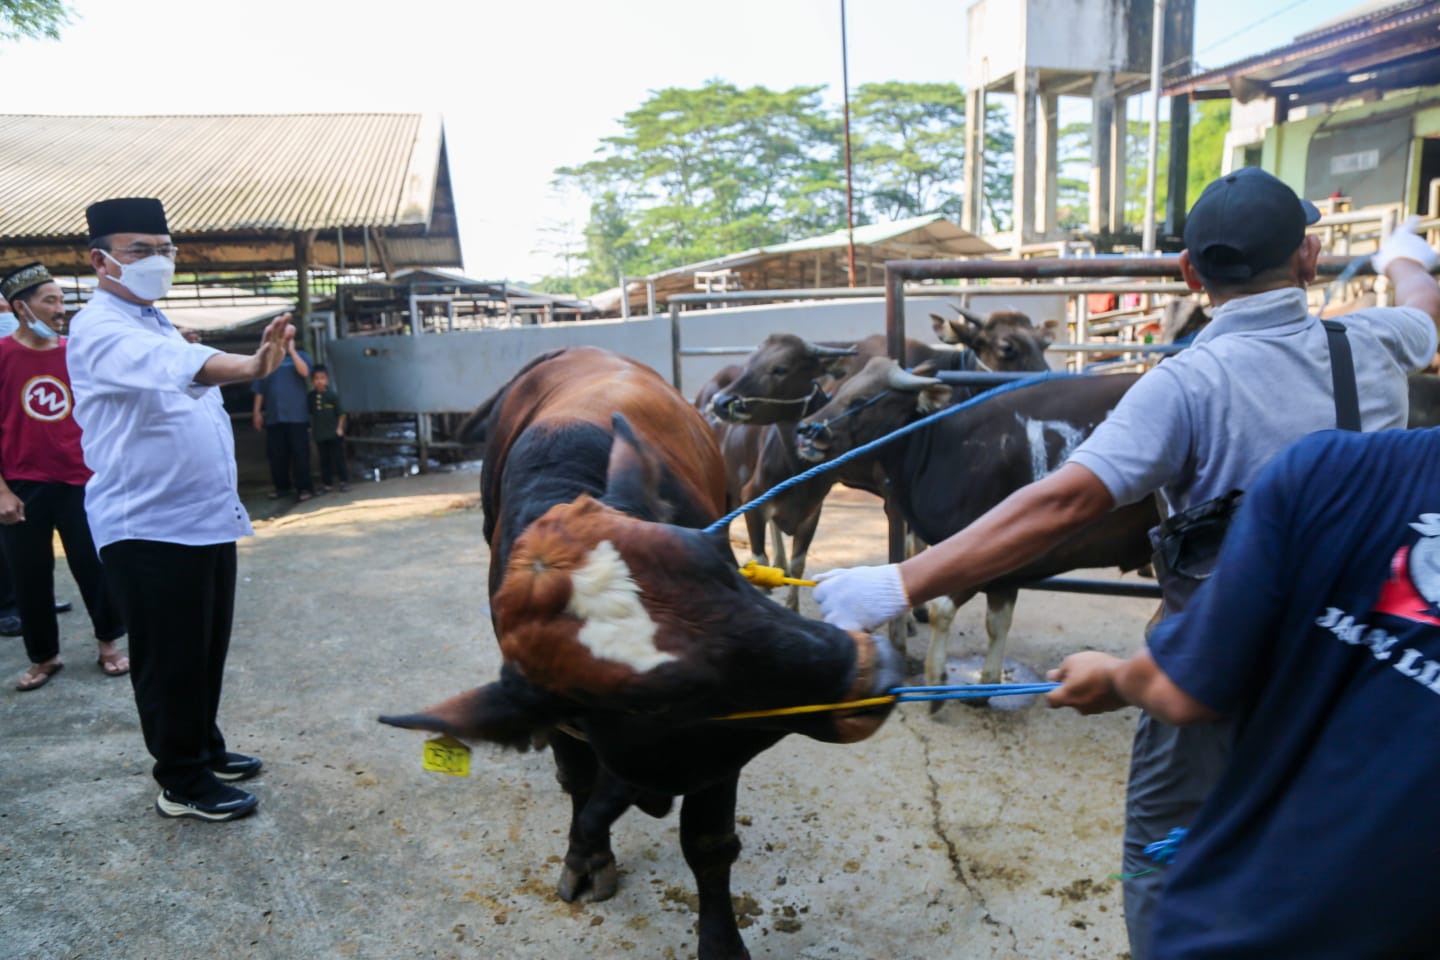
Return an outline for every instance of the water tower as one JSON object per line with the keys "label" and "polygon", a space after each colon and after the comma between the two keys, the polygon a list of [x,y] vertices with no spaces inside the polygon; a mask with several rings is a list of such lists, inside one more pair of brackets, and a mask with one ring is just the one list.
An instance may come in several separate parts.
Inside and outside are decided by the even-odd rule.
{"label": "water tower", "polygon": [[[963,225],[974,234],[983,233],[982,208],[985,157],[983,128],[987,93],[1014,93],[1014,246],[1062,237],[1056,223],[1058,100],[1061,95],[1091,99],[1091,163],[1089,197],[1089,232],[1096,235],[1123,229],[1127,98],[1150,89],[1152,28],[1158,8],[1165,22],[1161,77],[1167,81],[1190,74],[1193,49],[1194,0],[975,0],[967,10],[966,192]],[[1188,142],[1188,99],[1172,98],[1172,158],[1167,222],[1173,230],[1183,217],[1186,146]]]}

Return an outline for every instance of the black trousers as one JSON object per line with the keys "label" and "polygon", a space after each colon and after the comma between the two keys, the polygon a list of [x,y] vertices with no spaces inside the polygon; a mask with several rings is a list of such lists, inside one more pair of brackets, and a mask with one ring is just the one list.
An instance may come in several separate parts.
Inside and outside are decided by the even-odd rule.
{"label": "black trousers", "polygon": [[19,613],[12,579],[8,563],[5,562],[3,548],[0,548],[0,618],[7,617],[18,617]]}
{"label": "black trousers", "polygon": [[165,788],[192,795],[215,783],[209,767],[224,756],[225,742],[216,721],[233,617],[237,551],[233,542],[198,547],[146,540],[124,540],[101,549],[107,584],[129,628],[130,673],[145,745],[155,760],[153,777]]}
{"label": "black trousers", "polygon": [[16,480],[9,484],[12,491],[24,503],[26,519],[19,524],[0,526],[0,542],[13,580],[27,655],[33,664],[50,660],[59,654],[58,625],[54,604],[54,533],[58,531],[65,551],[67,564],[78,586],[98,641],[111,641],[125,634],[125,629],[103,587],[102,566],[91,536],[85,511],[83,486],[63,483]]}
{"label": "black trousers", "polygon": [[283,494],[293,490],[297,492],[313,492],[309,449],[308,422],[296,423],[278,423],[266,425],[267,455],[274,487],[277,492]]}
{"label": "black trousers", "polygon": [[348,469],[345,456],[344,439],[338,436],[323,440],[317,440],[317,449],[319,454],[321,482],[327,487],[337,480],[342,483],[348,483]]}

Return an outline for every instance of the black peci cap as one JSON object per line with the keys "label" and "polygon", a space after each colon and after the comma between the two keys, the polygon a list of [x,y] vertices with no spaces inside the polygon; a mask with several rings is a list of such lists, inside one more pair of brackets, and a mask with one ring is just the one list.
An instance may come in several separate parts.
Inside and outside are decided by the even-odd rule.
{"label": "black peci cap", "polygon": [[152,198],[116,198],[96,202],[85,209],[90,241],[116,233],[135,233],[157,235],[169,235],[169,229],[161,200]]}
{"label": "black peci cap", "polygon": [[1300,246],[1305,236],[1305,227],[1319,220],[1319,210],[1274,176],[1258,168],[1246,167],[1211,182],[1189,212],[1184,231],[1185,246],[1193,265],[1204,279],[1224,283],[1241,283],[1289,258]]}

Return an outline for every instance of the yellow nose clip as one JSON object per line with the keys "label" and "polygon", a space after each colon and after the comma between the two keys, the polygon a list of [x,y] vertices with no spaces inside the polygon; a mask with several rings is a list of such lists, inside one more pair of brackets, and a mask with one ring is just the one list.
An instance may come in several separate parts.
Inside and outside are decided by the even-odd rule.
{"label": "yellow nose clip", "polygon": [[794,578],[787,576],[782,568],[760,565],[756,560],[750,560],[739,569],[740,574],[756,586],[762,588],[772,588],[789,585],[808,586],[815,586],[817,581],[813,580]]}

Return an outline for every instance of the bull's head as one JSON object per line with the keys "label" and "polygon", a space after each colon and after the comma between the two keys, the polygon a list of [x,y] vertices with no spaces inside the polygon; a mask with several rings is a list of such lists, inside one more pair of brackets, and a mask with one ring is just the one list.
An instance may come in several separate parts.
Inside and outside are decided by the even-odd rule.
{"label": "bull's head", "polygon": [[905,371],[892,358],[875,357],[859,372],[842,384],[825,408],[800,423],[797,428],[797,450],[802,458],[813,463],[829,460],[903,426],[917,417],[939,409],[951,401],[951,389],[937,378],[924,375],[930,368],[924,364],[914,373]]}
{"label": "bull's head", "polygon": [[[587,496],[551,508],[518,537],[492,604],[506,667],[501,680],[412,716],[380,718],[384,722],[521,746],[532,732],[562,720],[583,722],[586,717],[644,715],[650,722],[673,726],[702,723],[734,713],[814,703],[837,703],[880,695],[901,680],[901,658],[883,638],[845,631],[800,616],[767,599],[739,575],[726,537],[652,521],[662,508],[663,466],[617,414],[605,496],[601,501]],[[868,709],[738,722],[844,742],[862,739],[879,727],[886,710]]]}
{"label": "bull's head", "polygon": [[749,356],[740,375],[713,398],[711,408],[716,417],[730,422],[762,425],[796,420],[807,411],[807,407],[819,394],[818,379],[844,372],[843,362],[857,353],[854,346],[840,347],[813,343],[791,334],[777,333],[766,337]]}
{"label": "bull's head", "polygon": [[931,313],[932,327],[941,341],[952,344],[961,344],[973,351],[983,367],[998,371],[1046,370],[1044,351],[1053,341],[1059,325],[1056,320],[1047,320],[1037,328],[1027,314],[1016,311],[995,311],[985,318],[960,306],[953,306],[959,316],[952,319]]}

